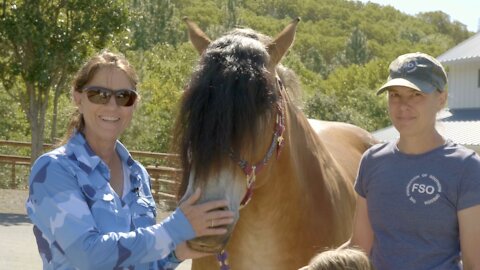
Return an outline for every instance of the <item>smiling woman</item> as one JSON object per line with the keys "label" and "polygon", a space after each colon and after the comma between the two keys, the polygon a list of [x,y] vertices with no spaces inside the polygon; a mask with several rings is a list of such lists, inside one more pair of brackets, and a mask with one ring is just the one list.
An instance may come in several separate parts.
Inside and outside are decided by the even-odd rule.
{"label": "smiling woman", "polygon": [[104,51],[89,60],[79,71],[73,83],[72,94],[77,111],[71,123],[65,144],[37,159],[33,166],[29,181],[30,193],[27,202],[27,212],[34,225],[34,232],[44,269],[173,269],[179,264],[181,259],[204,256],[208,254],[192,251],[184,242],[195,237],[224,234],[227,230],[220,228],[212,228],[211,224],[226,225],[233,221],[231,211],[213,210],[225,207],[226,201],[215,201],[194,205],[200,196],[199,189],[160,224],[156,224],[156,207],[151,193],[150,178],[145,168],[131,157],[129,152],[118,140],[132,119],[137,101],[137,78],[133,69],[122,55]]}
{"label": "smiling woman", "polygon": [[[94,74],[85,86],[73,92],[74,100],[83,119],[87,124],[82,131],[94,150],[109,149],[104,146],[112,146],[112,140],[116,140],[120,135],[128,126],[133,116],[134,104],[137,95],[134,89],[134,84],[126,75],[123,71],[115,67],[100,67]],[[117,193],[121,194],[121,190],[117,190]],[[104,160],[108,163],[111,160]],[[98,153],[101,157],[103,153]],[[113,94],[114,99],[110,98]]]}

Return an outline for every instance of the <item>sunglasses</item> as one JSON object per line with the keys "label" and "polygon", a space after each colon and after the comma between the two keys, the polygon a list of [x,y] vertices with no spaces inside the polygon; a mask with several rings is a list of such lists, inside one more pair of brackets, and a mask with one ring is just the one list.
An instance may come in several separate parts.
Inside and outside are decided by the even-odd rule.
{"label": "sunglasses", "polygon": [[129,89],[112,90],[107,88],[96,86],[90,86],[82,89],[82,92],[86,93],[89,101],[95,104],[107,104],[112,96],[116,96],[115,97],[116,104],[120,106],[124,106],[128,107],[133,105],[138,95],[136,91]]}

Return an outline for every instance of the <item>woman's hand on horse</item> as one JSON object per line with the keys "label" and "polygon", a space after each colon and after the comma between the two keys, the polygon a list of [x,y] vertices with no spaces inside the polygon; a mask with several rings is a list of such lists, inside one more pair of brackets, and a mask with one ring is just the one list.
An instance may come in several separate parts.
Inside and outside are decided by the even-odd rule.
{"label": "woman's hand on horse", "polygon": [[228,200],[221,200],[211,201],[200,204],[194,204],[199,200],[201,193],[200,188],[197,188],[196,190],[188,199],[181,203],[179,207],[191,224],[195,232],[196,237],[207,235],[219,235],[227,233],[227,229],[223,226],[233,223],[234,219],[234,213],[231,211],[223,209],[228,209]]}

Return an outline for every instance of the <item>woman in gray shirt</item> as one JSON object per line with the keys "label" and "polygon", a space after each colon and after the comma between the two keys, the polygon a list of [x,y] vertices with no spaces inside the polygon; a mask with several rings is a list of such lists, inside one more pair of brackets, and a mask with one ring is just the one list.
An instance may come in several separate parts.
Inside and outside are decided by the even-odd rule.
{"label": "woman in gray shirt", "polygon": [[384,270],[391,269],[462,269],[462,260],[464,269],[480,269],[480,158],[475,152],[443,138],[435,128],[436,114],[446,105],[447,95],[445,88],[447,77],[442,65],[431,56],[421,53],[411,53],[400,56],[391,63],[389,80],[378,90],[377,94],[388,92],[388,112],[394,126],[399,132],[400,136],[397,141],[375,145],[364,153],[355,185],[358,196],[352,236],[347,245],[358,246],[369,254],[375,268]]}

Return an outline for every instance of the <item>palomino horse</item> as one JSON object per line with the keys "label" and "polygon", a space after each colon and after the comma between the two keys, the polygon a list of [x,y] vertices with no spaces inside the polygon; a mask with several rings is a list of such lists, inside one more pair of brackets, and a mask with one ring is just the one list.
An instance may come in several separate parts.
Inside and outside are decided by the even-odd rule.
{"label": "palomino horse", "polygon": [[[355,202],[355,197],[352,183],[356,174],[361,155],[373,142],[371,135],[358,127],[343,123],[319,121],[309,121],[294,103],[294,90],[299,87],[293,72],[278,64],[293,42],[298,19],[294,20],[273,40],[250,29],[237,29],[212,42],[193,22],[186,18],[190,39],[201,55],[201,59],[184,93],[177,123],[177,136],[184,174],[180,194],[190,196],[197,186],[203,189],[201,202],[226,198],[229,202],[229,208],[235,212],[235,224],[228,227],[228,234],[220,237],[202,237],[189,241],[189,246],[198,250],[218,253],[223,250],[227,250],[229,267],[234,270],[269,269],[292,270],[304,266],[315,253],[327,247],[337,246],[347,240],[350,234]],[[215,255],[193,261],[193,269],[210,270],[220,268]]]}

